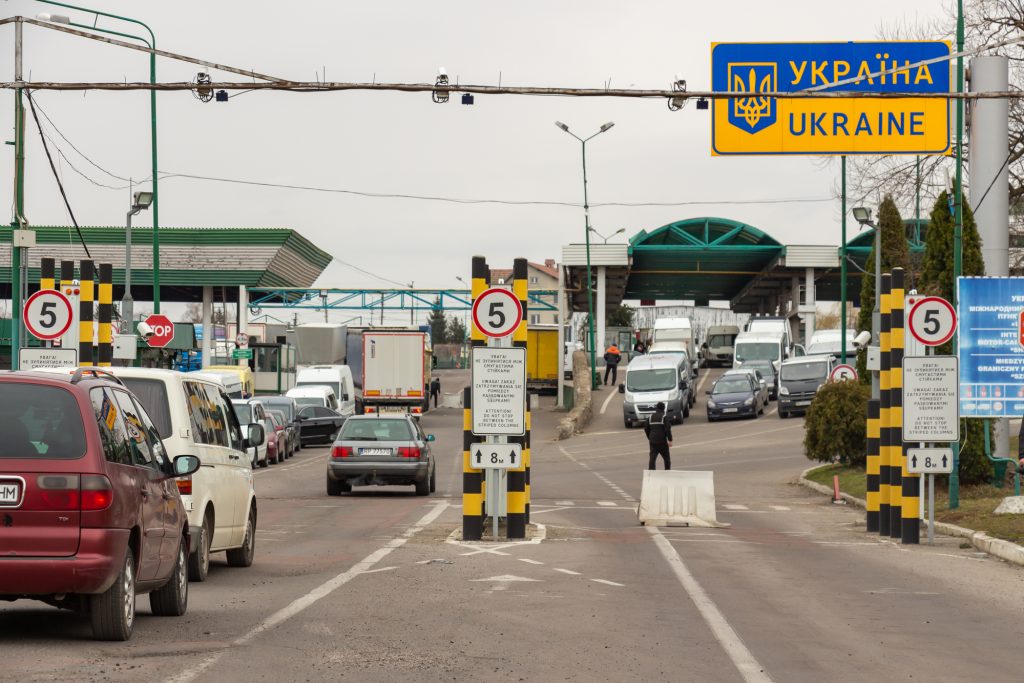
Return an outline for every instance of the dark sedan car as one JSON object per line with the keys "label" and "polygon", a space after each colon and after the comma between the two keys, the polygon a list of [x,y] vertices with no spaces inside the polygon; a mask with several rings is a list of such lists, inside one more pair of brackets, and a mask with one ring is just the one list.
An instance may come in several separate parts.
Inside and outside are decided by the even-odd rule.
{"label": "dark sedan car", "polygon": [[722,376],[718,379],[711,390],[707,392],[709,396],[707,403],[707,416],[709,422],[724,418],[737,417],[747,417],[756,418],[758,414],[763,408],[760,397],[761,388],[750,374]]}
{"label": "dark sedan car", "polygon": [[302,407],[297,414],[297,418],[301,426],[301,440],[303,444],[318,443],[331,444],[347,418],[337,411],[323,406],[310,405]]}

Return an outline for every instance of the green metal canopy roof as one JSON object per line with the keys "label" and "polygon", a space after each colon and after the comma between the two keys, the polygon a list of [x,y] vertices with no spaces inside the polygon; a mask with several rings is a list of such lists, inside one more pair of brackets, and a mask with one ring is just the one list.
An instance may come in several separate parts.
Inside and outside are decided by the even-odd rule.
{"label": "green metal canopy roof", "polygon": [[706,217],[682,220],[661,227],[651,232],[642,231],[631,239],[629,250],[633,262],[626,288],[625,299],[693,299],[700,305],[705,305],[710,299],[731,300],[754,277],[762,273],[767,266],[784,253],[784,246],[765,232],[744,223],[722,218]]}
{"label": "green metal canopy roof", "polygon": [[[162,299],[173,301],[193,301],[201,297],[201,286],[310,287],[333,258],[294,230],[283,228],[161,228],[159,232],[161,261],[160,278]],[[28,251],[30,285],[38,285],[40,258],[51,257],[60,260],[73,260],[77,263],[87,257],[72,226],[33,226],[38,245]],[[112,263],[114,286],[124,283],[125,231],[124,227],[83,227],[82,231],[94,263]],[[151,294],[152,278],[152,227],[140,227],[132,229],[132,285],[137,299],[148,300]],[[11,278],[11,226],[0,226],[0,290],[9,294]]]}
{"label": "green metal canopy roof", "polygon": [[[930,220],[926,219],[907,219],[903,220],[910,255],[923,254]],[[861,268],[865,267],[869,255],[874,245],[875,229],[871,228],[858,234],[847,242],[847,253]]]}

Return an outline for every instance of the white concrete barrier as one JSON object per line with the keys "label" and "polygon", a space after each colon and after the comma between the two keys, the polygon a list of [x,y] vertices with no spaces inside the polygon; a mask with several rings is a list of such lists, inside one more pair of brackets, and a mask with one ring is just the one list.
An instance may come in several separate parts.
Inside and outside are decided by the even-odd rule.
{"label": "white concrete barrier", "polygon": [[641,523],[657,526],[683,525],[701,527],[725,527],[730,525],[717,521],[713,476],[712,471],[658,470],[644,470],[640,503],[638,507],[638,518]]}
{"label": "white concrete barrier", "polygon": [[463,408],[462,402],[463,398],[463,393],[460,391],[456,393],[443,394],[439,405],[442,408],[454,408],[459,409]]}

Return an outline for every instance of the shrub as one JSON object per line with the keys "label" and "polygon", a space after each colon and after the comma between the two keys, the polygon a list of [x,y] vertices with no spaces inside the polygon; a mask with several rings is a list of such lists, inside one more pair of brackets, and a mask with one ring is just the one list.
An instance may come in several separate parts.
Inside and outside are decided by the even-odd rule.
{"label": "shrub", "polygon": [[866,424],[867,402],[870,397],[870,388],[854,381],[828,382],[819,389],[806,415],[804,445],[808,459],[826,462],[837,460],[844,464],[864,467],[866,460]]}

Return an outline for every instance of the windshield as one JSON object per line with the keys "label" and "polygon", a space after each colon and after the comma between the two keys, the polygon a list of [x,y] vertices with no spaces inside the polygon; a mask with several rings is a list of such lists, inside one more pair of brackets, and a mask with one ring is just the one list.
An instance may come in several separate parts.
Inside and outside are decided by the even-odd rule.
{"label": "windshield", "polygon": [[750,342],[744,343],[740,342],[735,349],[735,357],[738,361],[765,360],[769,361],[778,359],[780,350],[779,344],[771,342]]}
{"label": "windshield", "polygon": [[324,406],[325,404],[324,399],[319,397],[312,396],[310,397],[294,397],[295,402],[300,406]]}
{"label": "windshield", "polygon": [[749,380],[743,377],[735,376],[724,377],[715,383],[712,393],[714,395],[734,393],[749,393],[752,391]]}
{"label": "windshield", "polygon": [[673,367],[664,369],[648,369],[627,371],[626,386],[627,390],[634,392],[663,391],[675,388],[677,381],[677,372]]}
{"label": "windshield", "polygon": [[299,381],[295,386],[322,386],[330,388],[335,394],[335,395],[340,397],[342,395],[341,384],[340,382],[323,381]]}
{"label": "windshield", "polygon": [[406,421],[390,419],[366,419],[362,420],[347,420],[339,436],[339,441],[404,441],[411,440],[412,434]]}
{"label": "windshield", "polygon": [[62,388],[15,382],[0,383],[0,414],[3,418],[0,422],[0,458],[63,459],[80,458],[86,451],[86,439],[80,409],[73,394]]}
{"label": "windshield", "polygon": [[723,347],[732,346],[735,340],[736,335],[730,334],[717,334],[709,337],[708,342],[708,347]]}
{"label": "windshield", "polygon": [[293,416],[294,404],[291,398],[282,398],[278,399],[270,398],[264,398],[259,401],[266,407],[272,407],[276,410],[280,411],[284,414],[286,422],[292,419]]}
{"label": "windshield", "polygon": [[823,379],[827,376],[828,364],[824,362],[799,362],[801,363],[790,364],[782,366],[781,373],[781,380],[788,381],[814,380]]}
{"label": "windshield", "polygon": [[[822,341],[809,345],[806,350],[807,355],[826,355],[824,354],[840,355],[842,347],[840,340],[833,340],[829,341]],[[853,346],[848,346],[847,351],[847,355],[856,355],[856,350]],[[848,339],[849,344],[853,341]]]}
{"label": "windshield", "polygon": [[234,411],[241,425],[249,425],[252,421],[251,416],[252,412],[250,406],[247,404],[233,404]]}
{"label": "windshield", "polygon": [[169,408],[169,401],[165,384],[162,380],[134,378],[122,378],[123,383],[137,398],[151,418],[161,438],[167,438],[173,435],[172,423]]}

